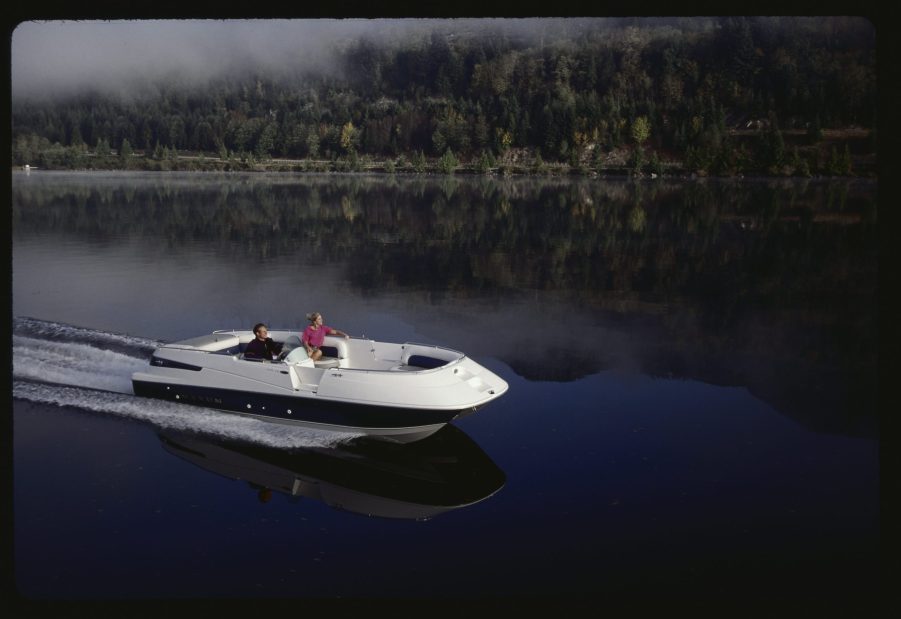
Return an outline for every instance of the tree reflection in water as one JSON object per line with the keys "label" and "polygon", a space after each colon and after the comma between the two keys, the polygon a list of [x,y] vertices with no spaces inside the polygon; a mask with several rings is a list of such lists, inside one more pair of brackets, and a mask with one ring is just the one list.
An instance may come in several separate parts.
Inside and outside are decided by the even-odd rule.
{"label": "tree reflection in water", "polygon": [[[535,294],[550,295],[578,311],[642,334],[639,367],[648,374],[688,377],[717,384],[743,384],[783,412],[819,429],[875,434],[877,242],[875,182],[863,180],[767,180],[633,181],[594,179],[335,175],[81,174],[61,173],[15,178],[12,195],[13,240],[37,234],[79,237],[99,244],[145,239],[175,247],[200,246],[226,260],[331,264],[343,269],[347,282],[362,295],[415,294],[430,302],[442,299],[483,299],[521,302]],[[539,363],[526,352],[533,349],[526,335],[520,351],[504,353],[504,360],[526,379],[573,380],[617,365],[615,355],[592,339],[571,339],[546,353],[560,363]],[[798,381],[772,380],[789,372]]]}

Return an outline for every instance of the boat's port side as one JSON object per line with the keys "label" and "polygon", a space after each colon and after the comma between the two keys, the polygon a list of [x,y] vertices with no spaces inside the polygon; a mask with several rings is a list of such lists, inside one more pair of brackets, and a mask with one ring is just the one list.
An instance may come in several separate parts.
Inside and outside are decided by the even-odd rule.
{"label": "boat's port side", "polygon": [[422,426],[434,426],[433,430],[452,420],[461,411],[449,410],[417,410],[386,406],[368,406],[344,402],[320,400],[305,394],[285,395],[274,393],[242,391],[222,388],[162,381],[156,376],[137,374],[133,381],[134,395],[225,410],[287,423],[312,423],[353,430],[360,429],[382,429],[387,433],[401,433],[406,430],[413,431]]}
{"label": "boat's port side", "polygon": [[199,372],[204,368],[200,366],[181,362],[165,358],[156,354],[151,357],[150,365],[158,367],[162,367]]}

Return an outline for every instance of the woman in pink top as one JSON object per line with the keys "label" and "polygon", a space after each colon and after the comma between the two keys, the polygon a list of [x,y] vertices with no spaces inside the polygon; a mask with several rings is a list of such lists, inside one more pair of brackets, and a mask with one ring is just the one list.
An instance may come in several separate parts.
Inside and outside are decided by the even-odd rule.
{"label": "woman in pink top", "polygon": [[342,331],[324,325],[322,315],[317,311],[307,315],[307,318],[311,324],[307,326],[302,335],[301,339],[305,347],[310,358],[317,362],[322,356],[322,352],[320,349],[323,343],[325,335],[338,335],[346,338],[350,337]]}

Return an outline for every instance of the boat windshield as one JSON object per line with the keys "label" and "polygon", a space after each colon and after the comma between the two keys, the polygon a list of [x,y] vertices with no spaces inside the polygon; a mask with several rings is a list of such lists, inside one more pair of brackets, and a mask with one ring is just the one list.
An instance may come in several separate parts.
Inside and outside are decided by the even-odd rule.
{"label": "boat windshield", "polygon": [[279,355],[280,360],[290,363],[297,363],[307,358],[307,352],[301,341],[300,337],[296,335],[289,335],[282,344],[282,349]]}
{"label": "boat windshield", "polygon": [[295,335],[290,335],[284,340],[282,347],[282,353],[286,354],[290,352],[296,348],[303,346],[299,336]]}

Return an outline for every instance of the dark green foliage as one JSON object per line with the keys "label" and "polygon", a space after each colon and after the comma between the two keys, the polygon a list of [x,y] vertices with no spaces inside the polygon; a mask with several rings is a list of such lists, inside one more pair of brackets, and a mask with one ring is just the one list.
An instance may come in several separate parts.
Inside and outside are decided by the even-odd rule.
{"label": "dark green foliage", "polygon": [[[548,164],[567,163],[574,169],[600,169],[600,154],[627,146],[643,148],[649,156],[660,149],[685,162],[685,168],[712,173],[736,173],[747,167],[768,173],[788,164],[782,132],[792,129],[808,133],[808,146],[823,141],[823,127],[838,128],[852,124],[875,130],[876,106],[875,34],[863,19],[809,17],[685,19],[667,25],[655,20],[623,20],[548,34],[542,44],[503,36],[439,35],[382,46],[364,40],[337,50],[340,76],[304,75],[280,79],[264,74],[213,81],[200,92],[162,84],[155,95],[128,101],[92,94],[55,101],[12,101],[13,162],[22,164],[47,150],[47,161],[76,162],[92,144],[97,158],[109,157],[110,145],[127,144],[146,159],[133,165],[171,160],[173,153],[204,154],[224,161],[237,152],[245,164],[280,158],[323,160],[353,167],[366,157],[384,160],[406,153],[415,171],[425,171],[425,154],[438,159],[448,151],[478,171],[485,171],[484,153],[504,154],[518,147],[541,153]],[[739,146],[729,136],[767,118],[780,121],[758,127],[758,142]],[[848,173],[851,167],[839,147],[836,158],[823,166]]]}
{"label": "dark green foliage", "polygon": [[133,154],[133,150],[130,143],[128,139],[123,139],[119,149],[119,158],[126,166]]}
{"label": "dark green foliage", "polygon": [[411,163],[413,170],[417,173],[421,173],[425,172],[426,164],[424,153],[420,150],[414,152],[411,158]]}
{"label": "dark green foliage", "polygon": [[109,156],[111,152],[110,147],[108,141],[104,138],[99,138],[95,150],[95,155],[99,157],[105,157]]}
{"label": "dark green foliage", "polygon": [[629,161],[629,166],[634,174],[641,174],[645,161],[644,153],[641,147],[637,147],[633,151]]}
{"label": "dark green foliage", "polygon": [[660,176],[663,174],[663,168],[659,156],[656,151],[651,153],[649,158],[648,165],[649,171],[653,174]]}
{"label": "dark green foliage", "polygon": [[841,176],[850,175],[852,171],[852,167],[849,147],[846,145],[842,151],[833,146],[830,150],[830,158],[827,164],[826,173],[834,176]]}
{"label": "dark green foliage", "polygon": [[481,174],[485,174],[489,173],[496,163],[490,153],[483,150],[480,156],[476,165],[476,171]]}
{"label": "dark green foliage", "polygon": [[439,169],[446,174],[453,174],[459,164],[459,162],[450,148],[449,147],[439,161]]}

